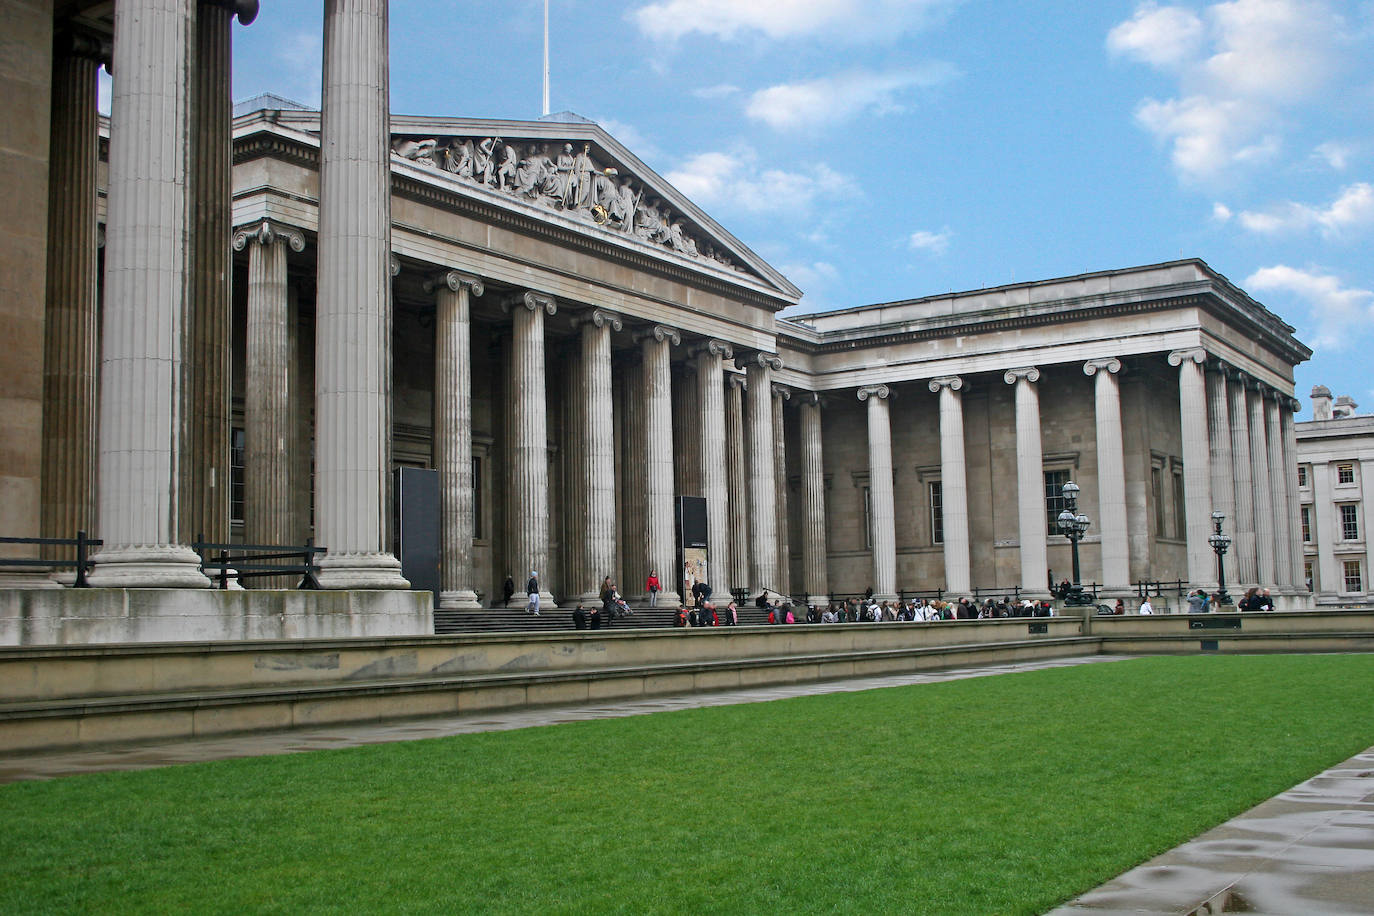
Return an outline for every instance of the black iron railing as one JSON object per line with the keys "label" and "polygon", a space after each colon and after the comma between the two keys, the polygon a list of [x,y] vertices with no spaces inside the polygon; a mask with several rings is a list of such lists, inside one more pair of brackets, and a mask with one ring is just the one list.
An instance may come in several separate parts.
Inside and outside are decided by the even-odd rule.
{"label": "black iron railing", "polygon": [[234,579],[241,582],[246,579],[276,576],[301,575],[297,589],[319,590],[317,555],[326,552],[326,548],[315,546],[311,538],[301,547],[274,545],[254,545],[206,542],[199,539],[190,546],[201,556],[202,571],[214,581],[218,589],[227,589],[229,580]]}
{"label": "black iron railing", "polygon": [[37,568],[74,567],[76,571],[74,587],[81,588],[89,587],[86,576],[93,564],[89,558],[90,548],[102,546],[103,540],[88,538],[85,531],[77,531],[77,538],[24,538],[4,537],[0,538],[0,544],[22,544],[42,546],[76,547],[76,557],[72,560],[45,558],[0,558],[0,568]]}

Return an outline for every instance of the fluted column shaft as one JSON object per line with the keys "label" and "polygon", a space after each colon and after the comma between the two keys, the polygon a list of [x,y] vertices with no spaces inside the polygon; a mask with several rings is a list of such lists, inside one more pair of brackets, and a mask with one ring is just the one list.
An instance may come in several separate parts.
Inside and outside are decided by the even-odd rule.
{"label": "fluted column shaft", "polygon": [[790,576],[790,545],[788,480],[786,458],[784,402],[790,398],[790,392],[782,386],[774,385],[772,389],[772,443],[774,451],[775,507],[777,546],[777,576],[776,589],[784,595],[791,595],[792,591]]}
{"label": "fluted column shaft", "polygon": [[945,377],[931,380],[927,386],[939,395],[941,481],[941,494],[946,590],[956,594],[967,593],[971,587],[971,570],[963,413],[960,392],[964,381],[958,377]]}
{"label": "fluted column shaft", "polygon": [[779,588],[778,581],[774,452],[772,440],[772,372],[782,367],[780,358],[767,354],[755,353],[746,360],[747,394],[748,480],[750,566],[750,593],[756,594],[766,589],[775,591]]}
{"label": "fluted column shaft", "polygon": [[1170,352],[1168,362],[1179,367],[1180,426],[1184,467],[1185,530],[1187,546],[1188,580],[1195,585],[1210,584],[1216,580],[1216,561],[1208,540],[1211,530],[1210,516],[1212,509],[1209,428],[1205,372],[1206,352],[1199,348]]}
{"label": "fluted column shaft", "polygon": [[808,605],[825,605],[829,602],[828,561],[820,399],[813,392],[803,398],[800,408],[800,446],[801,488],[803,507],[802,549],[804,586]]}
{"label": "fluted column shaft", "polygon": [[896,600],[895,496],[893,482],[893,467],[889,405],[890,390],[886,385],[859,388],[858,399],[867,403],[870,505],[873,580],[871,586],[876,600]]}
{"label": "fluted column shaft", "polygon": [[[1224,366],[1214,363],[1206,373],[1210,470],[1211,511],[1222,512],[1228,520],[1224,523],[1228,532],[1235,532],[1235,499],[1226,372]],[[1216,578],[1214,571],[1211,576],[1205,577],[1203,581],[1211,582]]]}
{"label": "fluted column shaft", "polygon": [[474,518],[474,498],[472,474],[471,342],[470,295],[484,293],[483,281],[474,276],[451,270],[438,278],[432,287],[436,295],[435,338],[434,462],[439,478],[441,531],[440,558],[440,607],[474,609],[480,607],[474,587],[472,557]]}
{"label": "fluted column shaft", "polygon": [[1043,452],[1038,382],[1040,375],[1038,368],[1028,367],[1010,370],[1004,374],[1004,382],[1015,385],[1015,402],[1017,457],[1018,524],[1022,593],[1037,597],[1048,595],[1046,587],[1048,565],[1043,463]]}
{"label": "fluted column shaft", "polygon": [[[1296,590],[1305,590],[1304,557],[1301,532],[1301,501],[1297,473],[1297,453],[1294,413],[1301,408],[1296,399],[1286,399],[1280,405],[1280,417],[1282,452],[1282,465],[1284,472],[1286,496],[1285,509],[1288,518],[1289,534],[1287,549],[1289,554],[1292,579],[1289,584]],[[1366,540],[1374,547],[1374,538]]]}
{"label": "fluted column shaft", "polygon": [[1255,524],[1258,585],[1271,588],[1276,582],[1274,507],[1271,487],[1263,389],[1256,384],[1247,390],[1247,403],[1249,414],[1250,455],[1253,466]]}
{"label": "fluted column shaft", "polygon": [[635,595],[637,604],[648,599],[644,588],[651,560],[647,555],[644,536],[645,526],[645,497],[647,490],[642,444],[645,440],[644,423],[644,366],[637,354],[632,354],[627,360],[621,375],[622,395],[620,401],[622,412],[622,507],[621,532],[623,578],[620,584],[623,595]]}
{"label": "fluted column shaft", "polygon": [[1265,435],[1268,452],[1268,484],[1272,508],[1271,512],[1274,544],[1274,576],[1270,586],[1280,588],[1290,588],[1295,577],[1290,546],[1293,537],[1289,522],[1287,476],[1283,455],[1283,443],[1278,392],[1269,392],[1263,399],[1265,419]]}
{"label": "fluted column shaft", "polygon": [[1252,457],[1250,451],[1249,416],[1244,380],[1240,373],[1233,371],[1228,375],[1228,403],[1232,460],[1231,467],[1235,502],[1234,509],[1233,546],[1228,558],[1228,568],[1232,568],[1236,585],[1244,586],[1253,585],[1258,581],[1252,467]]}
{"label": "fluted column shaft", "polygon": [[698,445],[702,493],[706,500],[707,512],[707,532],[708,580],[714,589],[728,589],[730,583],[731,557],[727,452],[726,406],[722,360],[733,357],[732,348],[724,342],[713,340],[700,345],[696,353],[696,377],[698,389],[699,426]]}
{"label": "fluted column shaft", "polygon": [[750,587],[750,555],[747,472],[745,457],[744,420],[744,400],[745,378],[733,373],[726,382],[725,416],[726,436],[726,463],[729,506],[729,550],[728,585],[730,589]]}
{"label": "fluted column shaft", "polygon": [[385,549],[388,542],[391,429],[391,308],[388,37],[388,0],[326,0],[324,24],[318,260],[316,390],[316,537],[328,550],[320,580],[326,587],[349,588],[407,587],[398,562]]}
{"label": "fluted column shaft", "polygon": [[[288,250],[304,251],[304,236],[298,231],[265,221],[234,234],[234,247],[238,250],[248,249],[249,261],[245,361],[246,365],[244,415],[245,424],[244,537],[249,544],[285,545],[294,543],[298,534],[294,511],[295,481],[296,389],[293,371],[294,332],[287,275]],[[288,586],[284,580],[262,585]]]}
{"label": "fluted column shaft", "polygon": [[98,340],[97,283],[97,188],[98,119],[96,104],[98,62],[92,58],[58,50],[53,63],[47,258],[47,296],[44,330],[41,537],[71,538],[79,529],[95,535]]}
{"label": "fluted column shaft", "polygon": [[641,337],[644,372],[645,436],[643,454],[646,478],[645,513],[645,538],[650,569],[657,571],[662,589],[658,601],[673,606],[680,600],[677,588],[682,579],[676,560],[673,495],[674,475],[670,346],[681,342],[677,331],[657,325]]}
{"label": "fluted column shaft", "polygon": [[586,568],[573,571],[574,580],[581,583],[579,597],[585,604],[597,601],[602,578],[613,573],[617,559],[611,355],[611,332],[623,328],[620,319],[610,313],[595,309],[579,318],[580,330],[581,393],[586,426],[579,450],[574,459],[580,471],[580,480],[585,502],[585,530],[576,534],[583,544],[582,556]]}
{"label": "fluted column shaft", "polygon": [[517,591],[513,603],[523,606],[526,602],[523,585],[532,573],[539,573],[541,606],[551,607],[549,556],[549,494],[544,316],[556,314],[557,305],[553,298],[530,292],[505,303],[512,314],[511,380],[511,490],[509,494],[510,565],[514,568]]}
{"label": "fluted column shaft", "polygon": [[185,423],[181,469],[181,538],[186,543],[202,535],[212,543],[229,540],[231,355],[231,261],[230,250],[232,197],[231,182],[231,11],[217,4],[197,3],[195,56],[192,71],[190,185],[190,251],[183,419]]}
{"label": "fluted column shaft", "polygon": [[178,468],[182,438],[181,397],[185,310],[187,228],[188,88],[195,17],[192,0],[126,0],[115,7],[114,71],[121,75],[113,84],[109,165],[105,301],[103,305],[99,513],[103,543],[91,581],[96,586],[207,587],[196,553],[178,543]]}
{"label": "fluted column shaft", "polygon": [[1121,362],[1114,358],[1087,361],[1083,371],[1095,379],[1095,413],[1098,472],[1099,516],[1102,572],[1104,588],[1116,593],[1130,588],[1129,550],[1126,515],[1124,452],[1119,386],[1117,376],[1121,368]]}

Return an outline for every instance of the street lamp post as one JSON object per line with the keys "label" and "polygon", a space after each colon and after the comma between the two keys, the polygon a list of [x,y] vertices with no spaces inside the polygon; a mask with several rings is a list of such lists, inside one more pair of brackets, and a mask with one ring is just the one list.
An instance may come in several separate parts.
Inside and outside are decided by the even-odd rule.
{"label": "street lamp post", "polygon": [[1218,581],[1218,589],[1215,601],[1219,604],[1231,604],[1232,600],[1226,591],[1224,569],[1224,557],[1231,543],[1231,537],[1223,533],[1222,526],[1225,515],[1218,511],[1213,511],[1212,518],[1215,532],[1209,536],[1209,542],[1217,557]]}
{"label": "street lamp post", "polygon": [[1077,512],[1077,500],[1080,489],[1072,480],[1063,484],[1062,493],[1065,507],[1057,519],[1057,526],[1071,542],[1073,583],[1063,603],[1067,606],[1080,607],[1093,604],[1093,598],[1084,594],[1081,583],[1079,552],[1079,543],[1090,524],[1090,518]]}

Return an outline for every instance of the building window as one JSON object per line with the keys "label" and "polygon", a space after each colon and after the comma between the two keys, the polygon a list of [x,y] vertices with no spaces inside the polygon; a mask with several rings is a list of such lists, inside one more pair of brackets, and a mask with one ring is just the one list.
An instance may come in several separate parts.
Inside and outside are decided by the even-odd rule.
{"label": "building window", "polygon": [[1306,487],[1309,485],[1308,478],[1308,465],[1299,465],[1297,470],[1298,472],[1298,485],[1301,487]]}
{"label": "building window", "polygon": [[1173,479],[1174,527],[1174,537],[1179,540],[1186,540],[1186,517],[1184,479],[1181,468],[1175,468],[1172,475]]}
{"label": "building window", "polygon": [[1069,480],[1069,470],[1057,470],[1044,472],[1045,495],[1047,519],[1047,533],[1051,535],[1060,534],[1057,521],[1060,513],[1064,508],[1064,502],[1062,492],[1063,487]]}
{"label": "building window", "polygon": [[1300,511],[1302,543],[1312,543],[1311,528],[1311,507],[1307,506],[1303,506]]}
{"label": "building window", "polygon": [[931,525],[931,544],[943,544],[943,522],[941,481],[932,481],[929,486]]}
{"label": "building window", "polygon": [[472,490],[473,539],[480,539],[484,538],[483,517],[482,482],[482,460],[478,457],[473,457],[471,462]]}
{"label": "building window", "polygon": [[1313,565],[1311,561],[1305,561],[1303,565],[1304,582],[1308,591],[1310,592],[1314,591]]}
{"label": "building window", "polygon": [[871,488],[866,485],[862,487],[863,511],[863,529],[864,549],[871,550],[873,545],[872,534],[872,517]]}
{"label": "building window", "polygon": [[233,428],[231,432],[231,467],[230,490],[230,523],[244,524],[245,482],[245,430],[241,428]]}
{"label": "building window", "polygon": [[1361,563],[1357,560],[1343,561],[1344,588],[1347,593],[1359,592],[1363,591]]}
{"label": "building window", "polygon": [[1357,515],[1357,506],[1353,504],[1344,504],[1339,506],[1340,511],[1342,539],[1348,541],[1354,541],[1359,539],[1359,529]]}
{"label": "building window", "polygon": [[1352,463],[1342,463],[1337,465],[1337,484],[1354,484],[1354,468]]}

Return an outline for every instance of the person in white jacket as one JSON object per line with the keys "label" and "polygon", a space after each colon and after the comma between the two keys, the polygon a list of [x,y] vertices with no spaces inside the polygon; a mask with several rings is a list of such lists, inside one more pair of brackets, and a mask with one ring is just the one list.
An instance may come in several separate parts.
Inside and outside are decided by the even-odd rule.
{"label": "person in white jacket", "polygon": [[1153,608],[1147,596],[1142,602],[1139,609],[1139,614],[1144,615],[1153,615]]}

